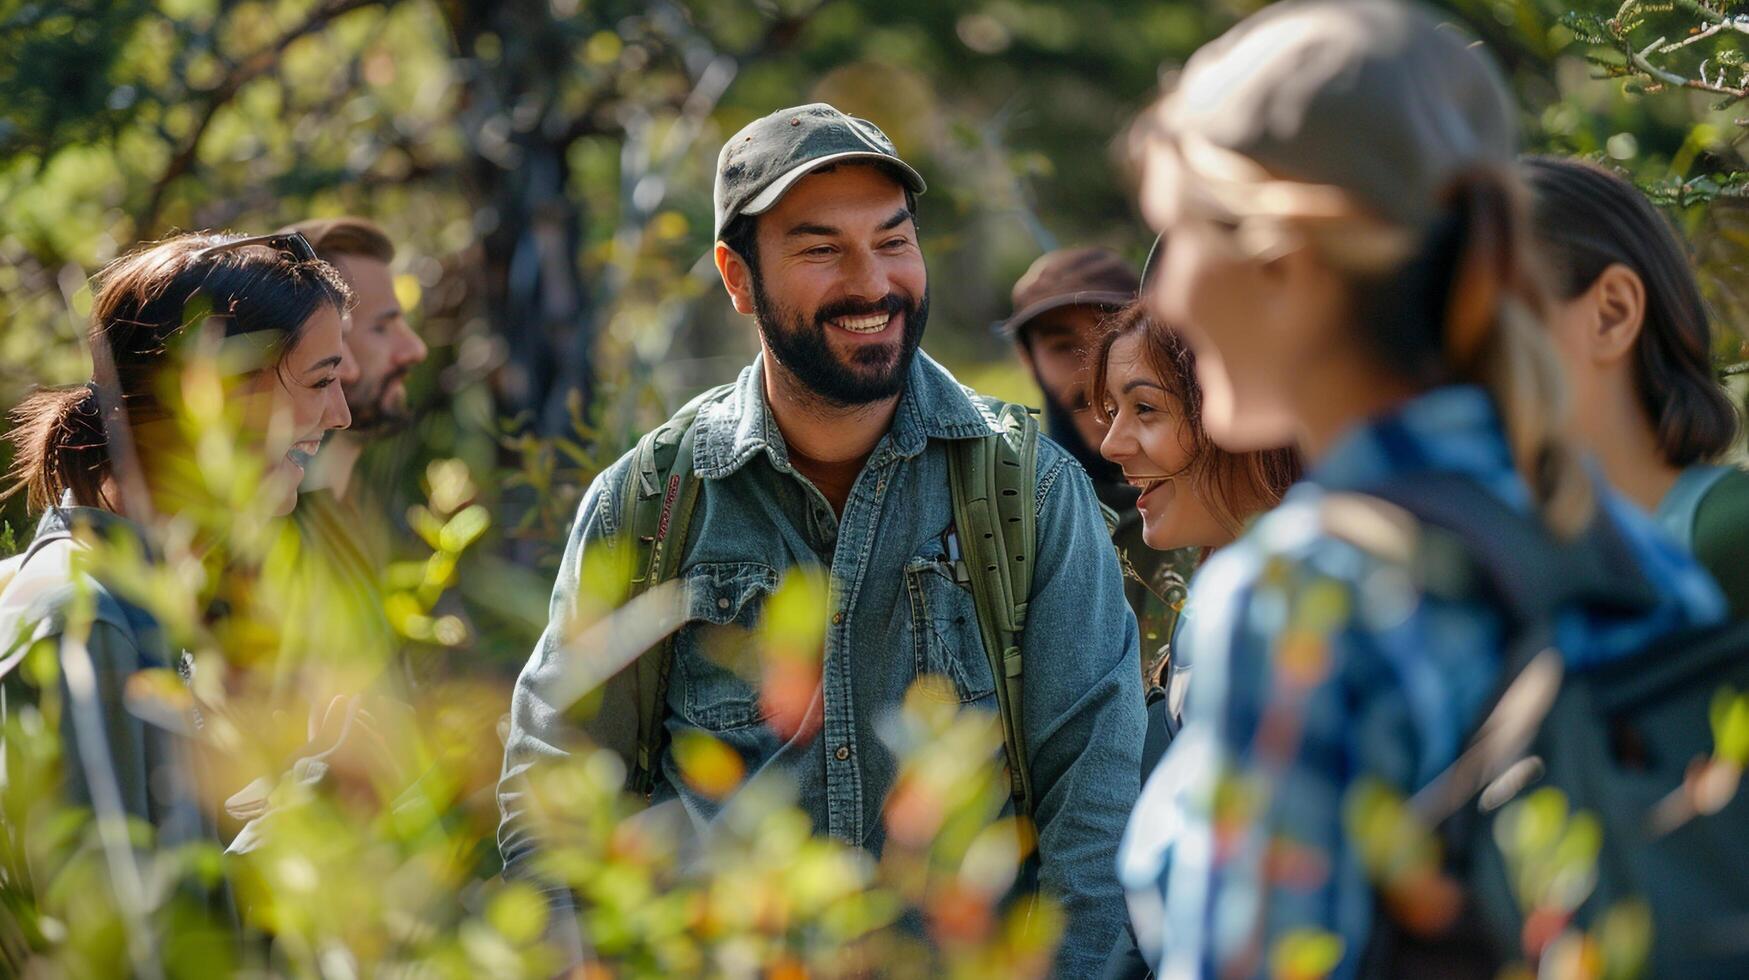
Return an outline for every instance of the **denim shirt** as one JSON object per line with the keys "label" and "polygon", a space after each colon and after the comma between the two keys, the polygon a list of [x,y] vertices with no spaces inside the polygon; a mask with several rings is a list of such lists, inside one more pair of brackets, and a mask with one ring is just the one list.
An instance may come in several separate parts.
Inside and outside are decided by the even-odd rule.
{"label": "denim shirt", "polygon": [[[995,712],[995,684],[981,640],[972,597],[952,576],[943,537],[952,520],[945,441],[987,436],[993,423],[946,370],[920,352],[911,367],[890,428],[874,447],[840,515],[794,467],[766,402],[760,358],[702,409],[695,424],[695,471],[701,482],[679,575],[687,587],[686,623],[677,634],[666,704],[669,741],[687,732],[704,731],[739,752],[750,780],[774,771],[792,780],[817,833],[879,855],[885,838],[883,807],[899,762],[879,733],[918,676],[946,675],[960,703]],[[1124,599],[1123,580],[1088,476],[1061,448],[1041,438],[1037,466],[1037,552],[1027,621],[1021,644],[1024,661],[1023,721],[1034,785],[1041,886],[1063,903],[1069,916],[1059,967],[1091,967],[1112,947],[1125,912],[1113,868],[1119,834],[1136,797],[1144,722],[1135,621]],[[558,673],[558,638],[567,634],[584,554],[618,531],[628,455],[599,476],[584,495],[552,596],[550,624],[516,684],[501,792],[500,846],[510,875],[535,847],[520,778],[530,767],[566,754],[565,705],[549,703],[544,690]],[[801,565],[829,569],[832,608],[815,711],[823,722],[817,733],[785,738],[764,723],[754,671],[702,651],[726,625],[750,626],[785,571]],[[660,763],[655,801],[678,798],[701,829],[716,816],[720,804],[690,789],[666,750]]]}
{"label": "denim shirt", "polygon": [[[1437,388],[1346,434],[1312,473],[1233,545],[1212,556],[1194,580],[1180,641],[1196,663],[1183,730],[1145,785],[1121,849],[1119,866],[1140,947],[1162,977],[1264,974],[1280,939],[1303,929],[1336,935],[1345,953],[1333,976],[1354,976],[1371,930],[1374,894],[1342,823],[1345,792],[1357,779],[1374,776],[1407,797],[1452,763],[1496,686],[1505,639],[1501,620],[1491,605],[1420,594],[1402,569],[1324,530],[1319,508],[1326,494],[1378,488],[1394,475],[1433,469],[1468,476],[1521,512],[1531,507],[1531,495],[1514,468],[1491,397],[1475,387]],[[1720,621],[1723,601],[1709,576],[1635,508],[1599,485],[1599,505],[1636,559],[1659,600],[1636,617],[1578,607],[1564,611],[1554,623],[1556,645],[1570,669],[1616,660],[1671,631]]]}

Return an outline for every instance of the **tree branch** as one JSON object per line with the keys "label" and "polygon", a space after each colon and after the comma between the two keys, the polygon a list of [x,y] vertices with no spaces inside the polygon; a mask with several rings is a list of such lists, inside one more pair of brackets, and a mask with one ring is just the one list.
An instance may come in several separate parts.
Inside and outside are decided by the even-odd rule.
{"label": "tree branch", "polygon": [[277,68],[285,50],[299,39],[326,28],[335,19],[365,7],[393,4],[396,0],[331,0],[311,14],[304,22],[281,36],[272,44],[237,63],[213,91],[193,128],[154,185],[136,224],[136,235],[148,238],[155,230],[164,199],[170,187],[193,169],[200,143],[218,111],[233,100],[242,87]]}

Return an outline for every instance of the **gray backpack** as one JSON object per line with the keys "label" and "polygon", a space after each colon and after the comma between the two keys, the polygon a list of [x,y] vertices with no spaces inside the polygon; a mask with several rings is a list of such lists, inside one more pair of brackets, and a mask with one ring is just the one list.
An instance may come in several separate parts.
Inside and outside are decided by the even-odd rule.
{"label": "gray backpack", "polygon": [[[1749,623],[1733,623],[1660,638],[1630,657],[1591,669],[1565,670],[1551,644],[1555,613],[1576,604],[1634,615],[1655,600],[1616,530],[1603,518],[1571,542],[1556,541],[1537,519],[1513,511],[1468,478],[1428,472],[1368,492],[1410,514],[1423,529],[1413,562],[1422,570],[1467,566],[1472,591],[1486,594],[1505,615],[1510,642],[1498,696],[1467,750],[1450,769],[1409,801],[1443,844],[1445,874],[1461,886],[1464,900],[1456,920],[1431,930],[1395,920],[1382,901],[1362,972],[1370,976],[1497,977],[1502,965],[1526,959],[1527,920],[1533,916],[1595,930],[1613,910],[1642,910],[1610,921],[1620,928],[1651,913],[1649,975],[1675,977],[1749,976],[1749,794],[1737,793],[1702,805],[1674,824],[1668,817],[1694,765],[1713,756],[1716,706],[1749,689]],[[1507,860],[1500,843],[1523,833],[1526,801],[1549,823],[1556,794],[1531,797],[1550,787],[1560,792],[1565,831],[1529,859]],[[1572,908],[1525,907],[1552,873],[1567,876],[1540,890]]]}

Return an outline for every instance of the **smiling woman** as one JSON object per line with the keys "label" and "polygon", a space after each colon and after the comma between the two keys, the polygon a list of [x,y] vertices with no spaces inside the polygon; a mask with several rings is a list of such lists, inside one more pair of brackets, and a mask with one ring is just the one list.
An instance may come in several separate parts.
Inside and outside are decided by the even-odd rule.
{"label": "smiling woman", "polygon": [[1214,444],[1202,427],[1202,392],[1196,377],[1194,355],[1170,329],[1151,317],[1142,303],[1124,308],[1113,320],[1094,357],[1088,398],[1105,431],[1101,455],[1122,467],[1126,479],[1143,491],[1137,505],[1144,519],[1144,542],[1158,551],[1198,546],[1206,554],[1236,538],[1249,518],[1275,505],[1301,472],[1297,454],[1287,447],[1234,454]]}
{"label": "smiling woman", "polygon": [[352,298],[347,286],[299,235],[242,238],[213,233],[190,233],[154,243],[119,259],[97,275],[89,343],[97,358],[93,380],[79,386],[39,389],[16,408],[9,440],[16,446],[13,493],[23,488],[34,511],[69,504],[120,512],[169,501],[123,501],[125,473],[118,472],[118,457],[135,452],[145,487],[155,499],[165,494],[169,465],[185,454],[174,442],[165,395],[179,388],[163,384],[168,372],[183,366],[178,354],[201,344],[223,344],[242,353],[242,374],[234,393],[242,402],[243,439],[263,457],[265,491],[276,515],[290,512],[303,466],[327,430],[347,427],[350,417],[336,377],[346,352],[341,340],[341,315]]}
{"label": "smiling woman", "polygon": [[[214,812],[202,799],[191,735],[202,726],[197,708],[147,722],[126,707],[140,671],[173,670],[192,683],[193,659],[170,641],[157,619],[111,587],[101,549],[113,543],[157,560],[154,542],[136,522],[152,514],[174,514],[188,503],[181,491],[190,477],[211,482],[234,476],[239,484],[218,496],[265,515],[290,512],[304,464],[327,430],[344,427],[350,418],[335,375],[342,365],[341,316],[351,298],[346,286],[299,235],[255,239],[198,232],[148,245],[116,261],[96,277],[90,337],[95,377],[84,385],[37,390],[15,410],[13,489],[26,491],[31,508],[45,513],[26,553],[0,566],[0,673],[0,721],[33,701],[38,690],[16,669],[27,651],[46,648],[61,659],[59,703],[74,706],[60,715],[70,798],[152,824],[160,847],[217,835]],[[223,403],[226,386],[237,412],[237,466],[214,466],[206,441],[196,453],[179,408]]]}

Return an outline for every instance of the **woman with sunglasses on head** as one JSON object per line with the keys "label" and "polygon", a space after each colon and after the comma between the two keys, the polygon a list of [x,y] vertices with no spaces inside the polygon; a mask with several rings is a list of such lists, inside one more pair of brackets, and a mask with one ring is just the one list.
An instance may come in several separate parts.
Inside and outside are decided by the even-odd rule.
{"label": "woman with sunglasses on head", "polygon": [[1145,115],[1135,131],[1144,215],[1172,244],[1144,299],[1195,351],[1206,432],[1234,452],[1295,442],[1308,474],[1197,574],[1194,612],[1177,641],[1197,665],[1182,730],[1145,786],[1119,852],[1140,948],[1162,975],[1248,976],[1288,968],[1296,942],[1330,975],[1354,976],[1373,933],[1377,891],[1343,819],[1357,786],[1407,798],[1452,764],[1501,678],[1507,641],[1505,610],[1484,591],[1433,587],[1403,555],[1418,533],[1375,497],[1409,481],[1453,481],[1556,541],[1602,522],[1645,581],[1643,605],[1562,604],[1555,619],[1558,650],[1572,669],[1627,656],[1654,637],[1719,619],[1724,603],[1708,577],[1631,506],[1593,487],[1562,430],[1558,373],[1546,342],[1546,305],[1526,258],[1513,169],[1515,113],[1496,71],[1463,37],[1418,7],[1381,0],[1292,0],[1266,8],[1192,56],[1172,92]]}
{"label": "woman with sunglasses on head", "polygon": [[1533,232],[1552,269],[1559,304],[1551,323],[1554,342],[1574,398],[1578,437],[1601,465],[1608,482],[1647,511],[1713,575],[1725,592],[1733,619],[1749,618],[1749,472],[1715,462],[1731,447],[1738,430],[1738,413],[1714,373],[1711,357],[1713,330],[1686,250],[1673,227],[1633,185],[1599,167],[1573,160],[1531,157],[1521,164],[1532,194]]}
{"label": "woman with sunglasses on head", "polygon": [[201,793],[192,734],[203,723],[195,707],[187,717],[144,722],[123,701],[129,679],[142,670],[169,669],[191,682],[192,658],[172,646],[152,615],[116,592],[93,561],[95,544],[120,542],[152,559],[154,552],[143,525],[157,515],[174,516],[189,500],[187,488],[203,466],[175,414],[185,350],[226,351],[217,363],[247,362],[227,395],[239,411],[243,456],[259,462],[260,484],[250,503],[265,517],[290,513],[305,466],[326,433],[350,423],[339,379],[347,361],[341,325],[351,292],[298,235],[252,239],[198,232],[147,245],[111,263],[96,278],[89,336],[95,366],[93,379],[82,386],[38,389],[13,410],[14,489],[25,491],[30,508],[44,512],[34,539],[22,555],[5,563],[0,591],[0,671],[15,711],[25,691],[17,666],[28,651],[46,644],[65,659],[59,682],[64,775],[72,800],[151,823],[161,846],[214,836],[213,793]]}

